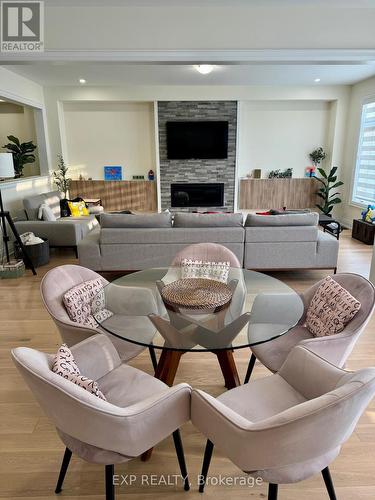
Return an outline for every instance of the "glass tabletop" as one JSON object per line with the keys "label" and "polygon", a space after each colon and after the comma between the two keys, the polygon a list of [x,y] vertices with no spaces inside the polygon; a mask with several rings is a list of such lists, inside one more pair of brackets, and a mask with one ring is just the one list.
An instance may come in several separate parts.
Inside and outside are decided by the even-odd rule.
{"label": "glass tabletop", "polygon": [[235,268],[230,268],[227,283],[210,279],[184,278],[180,267],[154,268],[128,274],[106,285],[93,302],[92,313],[102,330],[123,340],[142,346],[179,351],[217,351],[249,347],[270,341],[285,334],[298,323],[303,314],[304,308],[300,295],[282,281],[263,273]]}

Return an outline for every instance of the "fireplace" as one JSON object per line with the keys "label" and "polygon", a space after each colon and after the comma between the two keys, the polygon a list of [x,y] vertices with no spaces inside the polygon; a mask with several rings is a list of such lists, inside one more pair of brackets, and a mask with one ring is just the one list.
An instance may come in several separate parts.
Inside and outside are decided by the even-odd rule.
{"label": "fireplace", "polygon": [[222,207],[224,204],[224,183],[171,183],[171,207]]}

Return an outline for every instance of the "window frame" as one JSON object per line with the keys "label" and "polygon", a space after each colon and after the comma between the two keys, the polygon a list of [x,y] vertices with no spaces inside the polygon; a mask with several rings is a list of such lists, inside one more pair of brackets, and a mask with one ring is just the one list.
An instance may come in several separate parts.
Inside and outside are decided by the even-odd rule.
{"label": "window frame", "polygon": [[354,161],[354,169],[352,175],[351,189],[350,200],[350,205],[356,207],[365,208],[369,205],[366,202],[362,203],[356,200],[354,197],[355,196],[356,184],[358,176],[359,150],[362,144],[363,132],[362,122],[364,110],[364,107],[368,104],[372,103],[375,104],[375,95],[365,97],[361,103],[359,115],[359,121],[358,136],[356,144],[355,154]]}

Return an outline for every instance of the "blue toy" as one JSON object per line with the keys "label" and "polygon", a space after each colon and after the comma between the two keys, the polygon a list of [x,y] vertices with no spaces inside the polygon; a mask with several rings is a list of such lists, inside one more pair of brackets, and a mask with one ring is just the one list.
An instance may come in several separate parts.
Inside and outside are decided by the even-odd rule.
{"label": "blue toy", "polygon": [[361,212],[362,220],[371,223],[375,223],[375,205],[368,205],[367,209],[366,209]]}

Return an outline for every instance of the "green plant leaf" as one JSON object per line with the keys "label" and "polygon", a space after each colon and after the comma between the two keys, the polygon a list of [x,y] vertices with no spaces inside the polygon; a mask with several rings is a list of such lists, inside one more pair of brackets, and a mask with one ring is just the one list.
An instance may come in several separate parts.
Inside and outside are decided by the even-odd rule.
{"label": "green plant leaf", "polygon": [[318,171],[324,179],[327,179],[328,178],[326,172],[324,171],[325,170],[319,167],[317,170],[318,170]]}
{"label": "green plant leaf", "polygon": [[336,204],[341,203],[342,200],[339,198],[333,198],[335,199],[330,199],[329,202],[330,205],[332,205]]}
{"label": "green plant leaf", "polygon": [[330,214],[332,212],[333,208],[333,206],[329,206],[325,212],[326,215]]}
{"label": "green plant leaf", "polygon": [[339,181],[332,186],[329,187],[332,189],[342,186],[344,183],[341,181]]}
{"label": "green plant leaf", "polygon": [[324,200],[327,198],[323,195],[324,194],[319,193],[317,193],[315,194]]}
{"label": "green plant leaf", "polygon": [[318,204],[314,205],[321,210],[323,213],[324,211],[324,210],[322,206]]}
{"label": "green plant leaf", "polygon": [[332,167],[329,173],[329,177],[331,177],[335,175],[338,168],[339,167],[336,166]]}
{"label": "green plant leaf", "polygon": [[20,142],[18,138],[12,135],[8,135],[10,136],[7,136],[8,140],[15,143],[18,146],[20,146]]}

